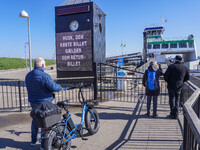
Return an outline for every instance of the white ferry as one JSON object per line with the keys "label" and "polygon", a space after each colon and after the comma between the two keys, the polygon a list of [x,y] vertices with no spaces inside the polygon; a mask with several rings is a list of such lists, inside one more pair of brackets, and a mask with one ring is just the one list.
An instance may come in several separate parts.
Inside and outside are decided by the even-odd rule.
{"label": "white ferry", "polygon": [[192,70],[193,69],[197,69],[199,64],[199,60],[197,58],[197,52],[194,37],[193,35],[189,35],[187,38],[183,38],[169,39],[168,40],[163,38],[163,34],[165,30],[163,26],[157,26],[153,27],[149,27],[145,28],[143,33],[144,39],[144,47],[143,54],[144,60],[152,59],[151,58],[151,57],[155,57],[156,60],[161,63],[166,63],[167,59],[166,60],[166,55],[169,55],[178,54],[182,55],[186,66]]}

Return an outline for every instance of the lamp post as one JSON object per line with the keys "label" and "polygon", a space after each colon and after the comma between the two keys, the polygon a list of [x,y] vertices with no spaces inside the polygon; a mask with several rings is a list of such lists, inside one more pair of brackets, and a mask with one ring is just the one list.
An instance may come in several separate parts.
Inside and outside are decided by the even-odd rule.
{"label": "lamp post", "polygon": [[28,40],[29,50],[29,54],[30,68],[30,72],[32,69],[32,65],[31,52],[31,45],[30,32],[30,20],[28,14],[25,10],[21,11],[20,16],[20,17],[25,18],[29,19],[28,20]]}
{"label": "lamp post", "polygon": [[27,70],[27,61],[26,48],[26,44],[28,44],[28,42],[26,42],[25,45],[25,54],[26,66],[26,72]]}

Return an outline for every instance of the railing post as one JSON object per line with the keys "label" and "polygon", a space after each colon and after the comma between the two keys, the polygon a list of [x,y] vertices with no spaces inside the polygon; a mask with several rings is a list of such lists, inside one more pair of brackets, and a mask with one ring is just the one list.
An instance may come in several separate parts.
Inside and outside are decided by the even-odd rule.
{"label": "railing post", "polygon": [[185,115],[185,111],[184,114],[184,131],[183,135],[184,133],[183,138],[183,150],[186,150],[186,147],[188,143],[187,142],[187,130],[188,126],[187,121]]}
{"label": "railing post", "polygon": [[18,81],[18,85],[19,95],[19,100],[20,108],[20,112],[22,112],[22,103],[21,94],[21,90],[20,81]]}
{"label": "railing post", "polygon": [[118,81],[117,83],[118,77],[118,68],[116,67],[115,66],[116,70],[115,68],[116,73],[115,71],[116,77],[116,89],[119,89],[117,88],[118,86]]}
{"label": "railing post", "polygon": [[98,104],[98,90],[97,77],[97,63],[94,63],[94,100],[96,100],[96,104]]}
{"label": "railing post", "polygon": [[200,97],[199,95],[198,102],[198,109],[197,113],[199,120],[200,118]]}
{"label": "railing post", "polygon": [[100,62],[100,99],[102,102],[102,64]]}

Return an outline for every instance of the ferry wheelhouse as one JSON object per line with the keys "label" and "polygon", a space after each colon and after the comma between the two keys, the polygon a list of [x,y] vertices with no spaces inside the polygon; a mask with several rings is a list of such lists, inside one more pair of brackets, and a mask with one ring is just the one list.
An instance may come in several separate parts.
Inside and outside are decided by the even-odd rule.
{"label": "ferry wheelhouse", "polygon": [[163,63],[161,62],[165,63],[166,61],[166,55],[179,54],[181,54],[183,57],[184,61],[189,63],[189,62],[198,60],[197,59],[197,53],[194,38],[194,36],[192,35],[187,36],[189,37],[183,38],[169,39],[165,39],[163,38],[163,34],[165,30],[163,26],[159,26],[155,27],[149,27],[145,28],[143,35],[144,35],[144,47],[143,56],[148,62],[148,59],[151,59],[151,57],[155,57],[158,62]]}

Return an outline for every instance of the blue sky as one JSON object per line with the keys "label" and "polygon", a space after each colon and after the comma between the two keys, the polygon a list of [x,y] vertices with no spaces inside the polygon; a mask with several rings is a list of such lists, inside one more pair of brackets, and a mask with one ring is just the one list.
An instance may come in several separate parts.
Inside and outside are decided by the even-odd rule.
{"label": "blue sky", "polygon": [[[123,52],[126,53],[142,52],[143,46],[143,33],[145,26],[153,24],[161,25],[162,16],[166,17],[168,21],[164,25],[165,27],[164,38],[182,37],[186,37],[190,34],[194,35],[198,51],[200,51],[200,0],[194,0],[190,1],[188,0],[92,0],[107,14],[106,19],[106,52],[107,56],[121,55],[122,51],[120,44],[121,42],[126,43],[126,47]],[[23,10],[27,11],[30,17],[31,25],[32,58],[40,57],[51,58],[55,56],[55,26],[54,7],[58,6],[66,0],[0,0],[0,17],[1,21],[0,30],[0,57],[8,57],[25,58],[25,50],[24,46],[28,39],[28,34],[27,19],[21,18],[19,17],[19,13]],[[198,52],[199,56],[200,52]]]}

